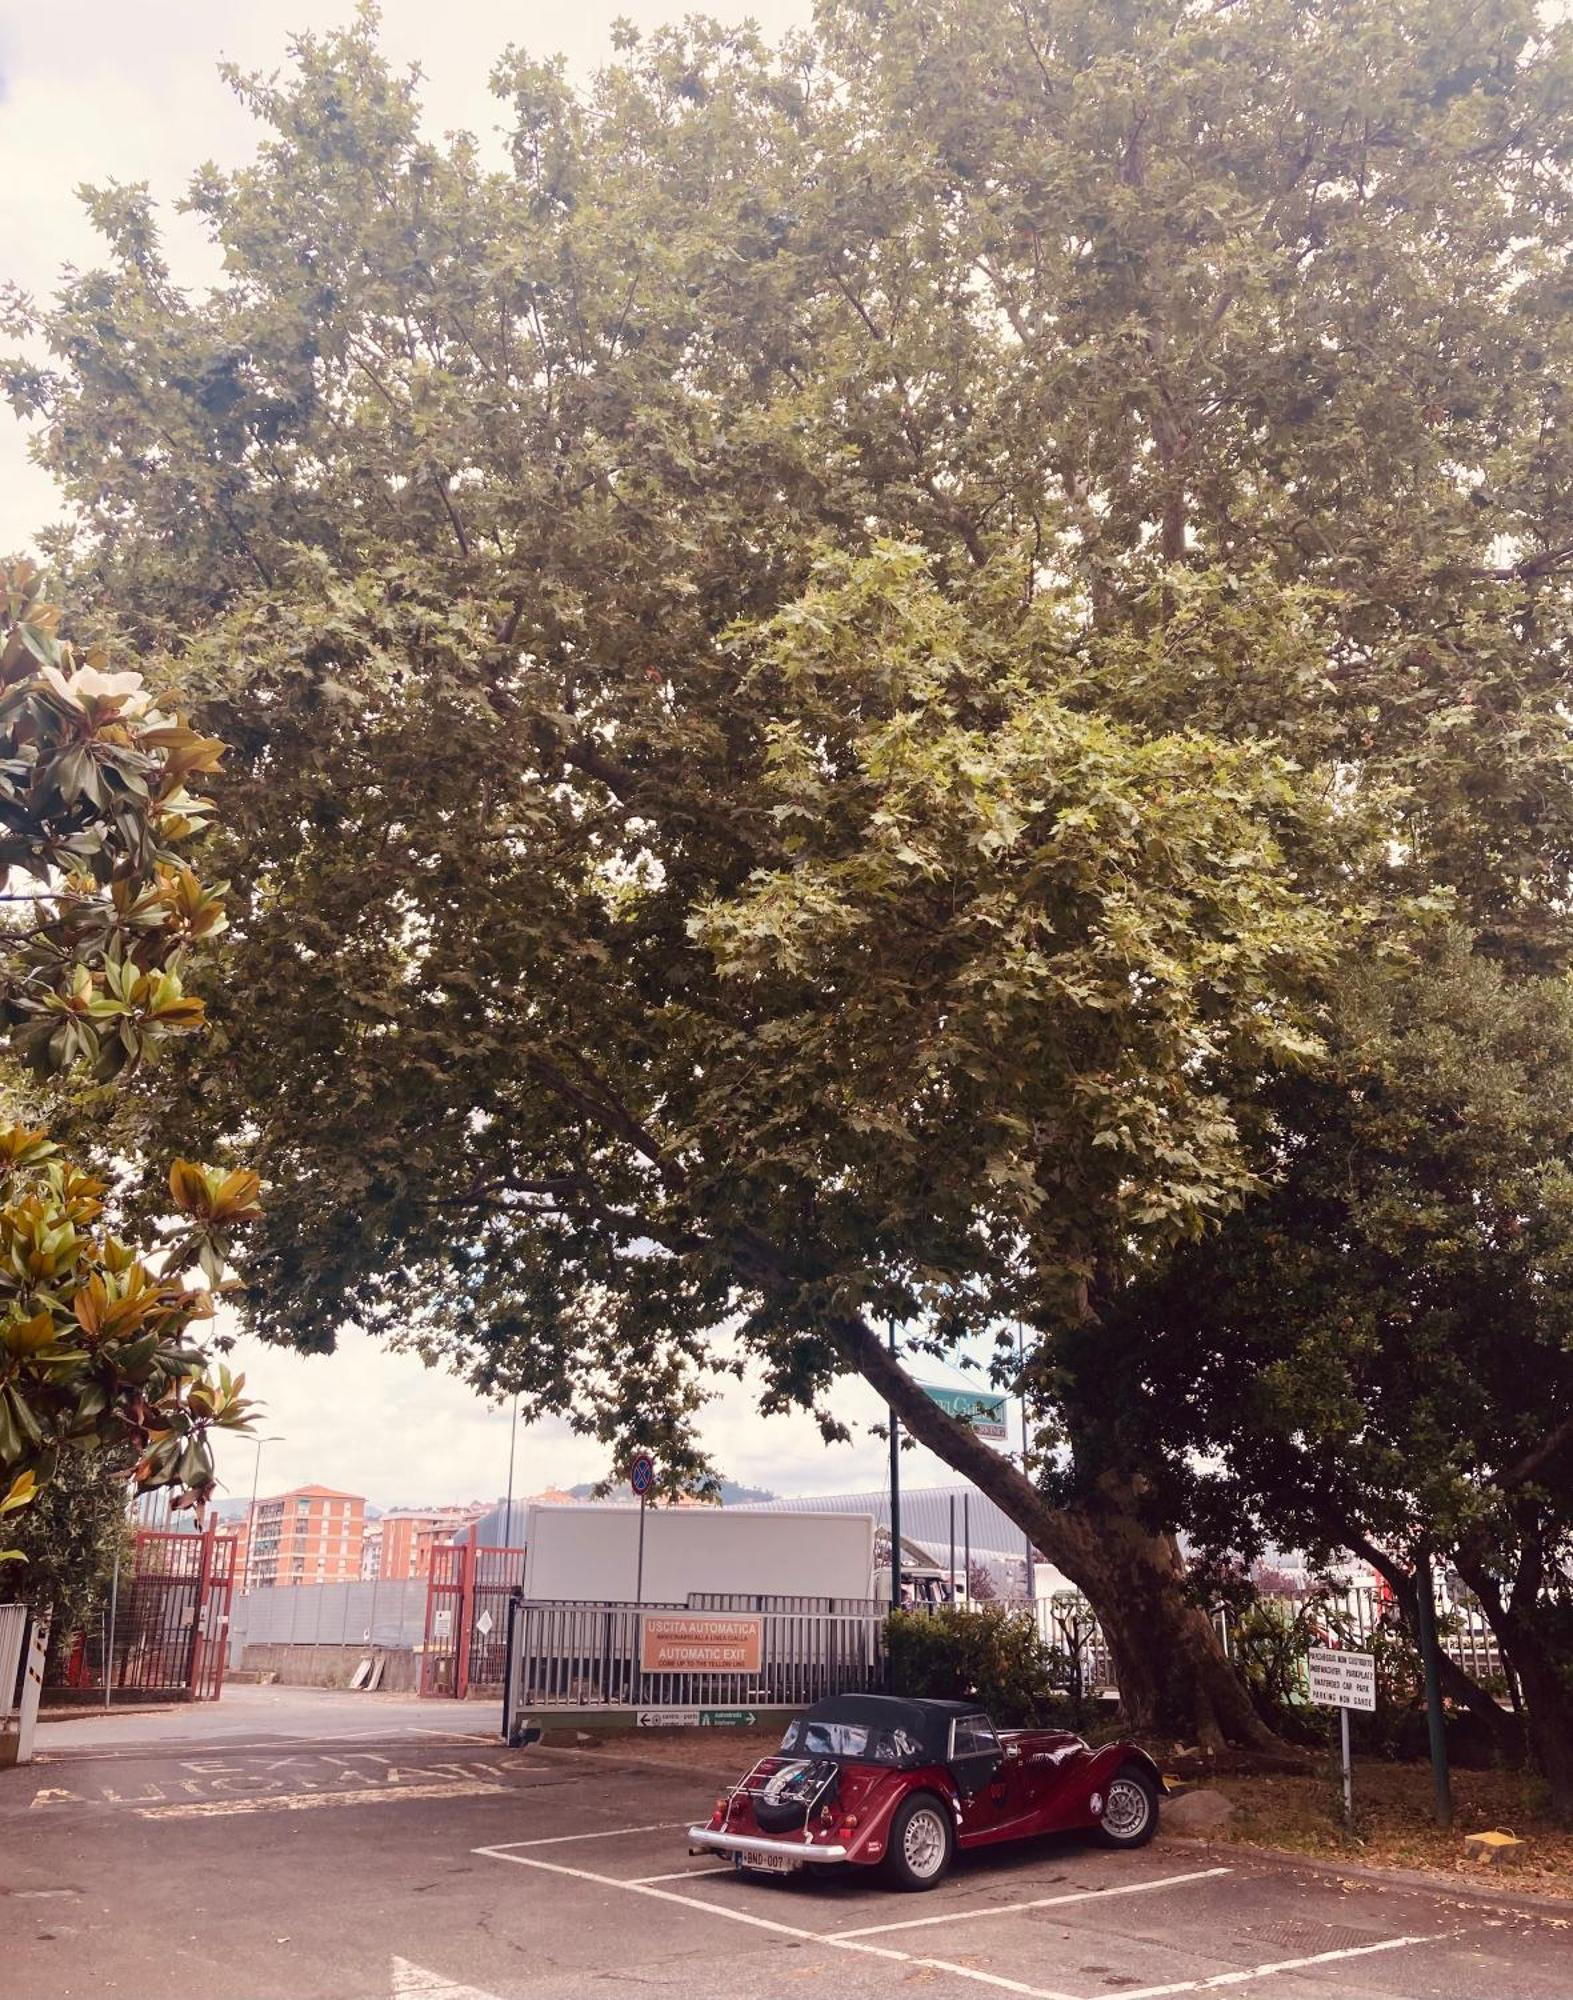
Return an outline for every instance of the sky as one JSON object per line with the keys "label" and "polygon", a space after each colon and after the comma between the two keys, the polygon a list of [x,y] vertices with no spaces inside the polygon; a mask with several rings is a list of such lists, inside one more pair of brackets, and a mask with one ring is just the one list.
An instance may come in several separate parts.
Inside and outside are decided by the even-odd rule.
{"label": "sky", "polygon": [[[159,202],[172,204],[199,163],[237,164],[250,153],[254,130],[217,72],[226,59],[247,70],[279,67],[291,33],[326,30],[350,18],[352,0],[63,0],[27,8],[0,0],[0,279],[46,297],[64,264],[91,265],[96,245],[74,190],[82,184],[147,181]],[[245,1499],[258,1472],[263,1494],[314,1481],[360,1493],[379,1506],[495,1499],[507,1488],[510,1417],[411,1355],[387,1353],[362,1336],[347,1336],[334,1357],[295,1356],[243,1337],[232,1359],[265,1407],[257,1441],[220,1439],[217,1465],[227,1495]],[[562,53],[581,76],[610,52],[610,25],[620,15],[647,29],[690,10],[685,0],[546,0],[506,6],[487,0],[384,0],[381,38],[396,60],[420,62],[429,128],[490,134],[503,113],[486,86],[493,63],[511,42],[538,54]],[[726,1476],[783,1493],[828,1493],[873,1487],[885,1479],[886,1446],[866,1429],[883,1414],[874,1393],[855,1380],[837,1389],[837,1409],[857,1431],[856,1443],[827,1449],[808,1417],[761,1419],[751,1386],[728,1383],[705,1416],[701,1432]],[[20,551],[59,510],[50,480],[28,461],[23,429],[0,410],[0,552]],[[601,1450],[555,1425],[519,1429],[515,1493],[600,1478],[608,1468]],[[750,16],[772,34],[808,19],[808,0],[712,0],[722,18]],[[201,284],[208,274],[201,241],[171,214],[166,246],[177,279]],[[926,1451],[906,1453],[903,1476],[914,1484],[939,1483],[949,1475]]]}

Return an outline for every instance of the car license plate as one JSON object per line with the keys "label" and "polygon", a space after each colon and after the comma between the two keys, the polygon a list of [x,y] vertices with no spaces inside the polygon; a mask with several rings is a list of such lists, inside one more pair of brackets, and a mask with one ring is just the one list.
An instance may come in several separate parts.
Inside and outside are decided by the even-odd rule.
{"label": "car license plate", "polygon": [[785,1874],[793,1871],[800,1865],[794,1857],[758,1850],[744,1850],[737,1855],[738,1866],[753,1871]]}

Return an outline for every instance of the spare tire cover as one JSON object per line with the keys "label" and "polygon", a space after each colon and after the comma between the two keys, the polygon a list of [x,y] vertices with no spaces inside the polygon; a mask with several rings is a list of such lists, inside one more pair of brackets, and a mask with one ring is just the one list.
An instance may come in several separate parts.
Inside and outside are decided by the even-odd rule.
{"label": "spare tire cover", "polygon": [[763,1788],[752,1796],[753,1816],[762,1833],[780,1834],[803,1829],[810,1809],[833,1800],[838,1767],[833,1758],[792,1759],[772,1773]]}

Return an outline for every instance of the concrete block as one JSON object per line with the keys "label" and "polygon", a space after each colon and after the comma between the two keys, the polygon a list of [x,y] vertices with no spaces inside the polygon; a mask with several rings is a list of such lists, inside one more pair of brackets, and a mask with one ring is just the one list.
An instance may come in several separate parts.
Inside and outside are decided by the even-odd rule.
{"label": "concrete block", "polygon": [[1222,1793],[1212,1788],[1202,1787],[1164,1802],[1162,1810],[1162,1824],[1166,1830],[1189,1834],[1209,1834],[1220,1830],[1235,1816],[1236,1808]]}
{"label": "concrete block", "polygon": [[1518,1865],[1527,1856],[1527,1843],[1510,1833],[1495,1830],[1466,1835],[1463,1839],[1466,1859],[1483,1865],[1501,1867]]}

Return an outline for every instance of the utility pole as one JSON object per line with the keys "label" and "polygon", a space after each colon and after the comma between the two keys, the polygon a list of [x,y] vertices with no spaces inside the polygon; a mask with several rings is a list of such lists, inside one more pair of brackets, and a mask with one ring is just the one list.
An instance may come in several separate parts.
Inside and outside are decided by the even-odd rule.
{"label": "utility pole", "polygon": [[514,1490],[515,1460],[519,1406],[519,1399],[517,1394],[513,1400],[510,1433],[510,1445],[505,1506],[505,1520],[503,1525],[502,1546],[513,1547],[512,1524],[512,1510]]}
{"label": "utility pole", "polygon": [[282,1436],[259,1436],[256,1440],[253,1481],[247,1527],[247,1552],[243,1586],[243,1593],[249,1596],[253,1587],[257,1530],[256,1520],[262,1447],[265,1443],[283,1441]]}
{"label": "utility pole", "polygon": [[[901,1586],[902,1558],[899,1469],[899,1420],[892,1405],[889,1416],[890,1478],[891,1596],[891,1609],[900,1609],[902,1604]],[[888,1323],[888,1342],[890,1354],[894,1359],[896,1352],[896,1328],[894,1320]]]}
{"label": "utility pole", "polygon": [[1453,1811],[1441,1691],[1431,1552],[1428,1538],[1422,1537],[1415,1549],[1415,1577],[1418,1638],[1423,1664],[1434,1793],[1434,1815],[1437,1826],[1446,1829],[1452,1826]]}
{"label": "utility pole", "polygon": [[[1018,1320],[1016,1327],[1018,1355],[1018,1375],[1020,1391],[1021,1439],[1021,1461],[1023,1476],[1030,1481],[1028,1423],[1028,1413],[1025,1376],[1024,1333],[1022,1323]],[[1025,1533],[1025,1599],[1030,1606],[1035,1600],[1034,1569],[1035,1547],[1030,1531]]]}

